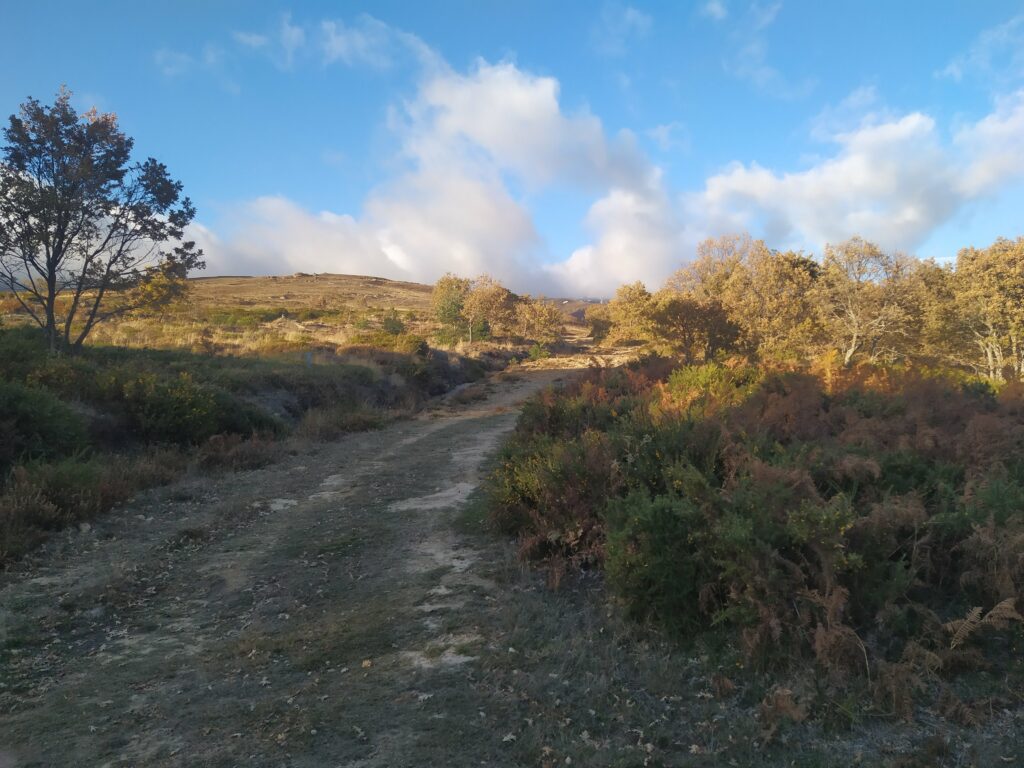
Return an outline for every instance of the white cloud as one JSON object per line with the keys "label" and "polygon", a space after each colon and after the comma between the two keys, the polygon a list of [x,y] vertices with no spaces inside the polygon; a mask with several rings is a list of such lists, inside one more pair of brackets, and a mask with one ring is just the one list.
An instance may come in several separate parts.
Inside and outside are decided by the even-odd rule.
{"label": "white cloud", "polygon": [[339,60],[349,65],[360,63],[382,69],[392,65],[390,27],[371,17],[362,16],[358,26],[348,27],[341,21],[324,20],[321,25],[323,36],[323,53],[325,63],[331,63]]}
{"label": "white cloud", "polygon": [[268,45],[269,39],[266,35],[255,33],[237,31],[232,33],[233,39],[239,44],[249,48],[256,49],[262,48]]}
{"label": "white cloud", "polygon": [[1024,77],[1024,13],[981,33],[966,52],[955,57],[942,70],[935,72],[937,76],[960,82],[967,78],[975,78],[990,86],[1004,88]]}
{"label": "white cloud", "polygon": [[815,247],[859,234],[888,247],[911,250],[922,242],[939,226],[972,203],[999,190],[1003,185],[1024,177],[1024,90],[999,101],[991,114],[957,132],[953,142],[943,142],[932,117],[919,112],[883,119],[877,115],[854,128],[831,136],[839,148],[835,154],[802,171],[776,172],[756,164],[735,164],[707,180],[703,191],[686,199],[690,214],[705,219],[712,231],[732,231],[743,228],[753,229],[777,245],[790,244]]}
{"label": "white cloud", "polygon": [[727,18],[729,14],[727,6],[723,0],[709,0],[702,5],[700,10],[701,14],[716,21],[722,21]]}
{"label": "white cloud", "polygon": [[407,149],[422,159],[442,153],[483,151],[494,164],[537,186],[559,181],[600,189],[612,184],[629,185],[641,184],[649,171],[630,134],[622,134],[609,141],[600,120],[585,110],[567,115],[559,101],[559,83],[554,78],[534,76],[507,62],[493,65],[481,60],[465,75],[449,71],[432,78],[422,86],[417,99],[408,106],[411,127],[407,136]]}
{"label": "white cloud", "polygon": [[837,104],[824,107],[810,122],[810,136],[818,141],[831,142],[838,136],[860,128],[867,127],[895,120],[898,116],[882,104],[876,87],[872,85],[864,85],[853,90]]}
{"label": "white cloud", "polygon": [[1024,88],[1010,95],[997,99],[995,110],[979,121],[961,128],[954,137],[955,143],[971,160],[961,184],[964,194],[971,196],[985,195],[1007,183],[1024,176]]}
{"label": "white cloud", "polygon": [[285,198],[268,195],[235,206],[229,213],[227,222],[221,233],[216,234],[201,225],[192,225],[188,233],[206,253],[208,268],[213,274],[283,274],[296,271],[363,273],[370,267],[375,274],[387,277],[401,277],[404,272],[391,262],[371,233],[353,217],[329,212],[311,213]]}
{"label": "white cloud", "polygon": [[188,71],[192,66],[194,62],[193,58],[188,54],[168,49],[158,49],[154,55],[154,60],[163,75],[170,77],[174,77]]}
{"label": "white cloud", "polygon": [[669,152],[673,150],[687,152],[690,148],[690,140],[684,124],[678,121],[674,121],[664,124],[659,124],[644,132],[662,152]]}
{"label": "white cloud", "polygon": [[341,20],[323,20],[320,25],[321,35],[320,46],[324,64],[339,62],[349,66],[363,65],[382,70],[393,67],[404,58],[411,57],[412,65],[423,70],[434,70],[446,67],[442,59],[417,36],[386,24],[364,13],[353,23],[347,23]]}
{"label": "white cloud", "polygon": [[594,243],[575,250],[566,261],[548,266],[544,269],[557,280],[563,294],[594,296],[610,295],[620,284],[641,280],[649,287],[658,287],[693,251],[697,241],[697,234],[684,229],[678,212],[661,186],[659,178],[650,187],[633,189],[615,188],[592,205],[585,223],[594,237]]}
{"label": "white cloud", "polygon": [[595,50],[602,54],[612,56],[620,56],[626,53],[630,44],[645,37],[650,31],[653,24],[651,16],[631,6],[624,6],[610,2],[606,2],[598,19],[591,28],[591,40]]}
{"label": "white cloud", "polygon": [[[325,57],[330,43],[334,62],[375,67],[415,63],[418,83],[411,97],[393,105],[389,126],[398,145],[392,177],[369,192],[359,215],[307,211],[283,197],[262,197],[237,205],[217,234],[195,224],[191,232],[207,251],[212,272],[282,273],[291,271],[348,272],[431,282],[448,269],[468,276],[488,271],[515,289],[564,294],[608,295],[622,282],[641,279],[653,288],[689,257],[703,236],[746,229],[778,246],[810,247],[860,234],[888,248],[912,249],[958,212],[1024,176],[1024,90],[997,101],[991,113],[954,131],[952,141],[926,113],[895,114],[883,105],[875,88],[863,86],[810,121],[810,137],[829,144],[829,154],[793,171],[736,163],[707,179],[701,190],[681,196],[668,189],[660,169],[640,150],[631,132],[609,135],[600,119],[586,108],[566,109],[556,78],[533,74],[511,63],[479,60],[463,72],[453,69],[418,38],[365,16],[352,24],[323,25]],[[587,236],[570,254],[552,254],[534,224],[529,202],[535,191],[564,189],[591,196],[593,201],[583,223]],[[667,123],[645,133],[665,151],[686,136],[679,123]],[[747,21],[748,29],[770,24],[779,6],[769,6]]]}
{"label": "white cloud", "polygon": [[285,68],[290,68],[293,64],[296,52],[300,50],[305,44],[306,37],[304,29],[300,26],[291,24],[291,14],[284,14],[282,17],[279,32],[279,39],[283,54],[283,60]]}
{"label": "white cloud", "polygon": [[[454,71],[435,57],[419,55],[421,80],[414,97],[394,107],[391,126],[400,144],[399,158],[407,168],[369,194],[359,217],[307,212],[283,198],[262,198],[237,206],[221,238],[204,233],[211,271],[284,271],[370,272],[389,277],[431,281],[448,269],[467,275],[488,272],[521,290],[567,291],[566,281],[580,278],[583,263],[588,291],[611,292],[622,274],[634,270],[657,277],[680,257],[671,244],[677,224],[659,171],[643,156],[630,133],[608,137],[599,119],[585,109],[567,113],[560,102],[559,84],[554,78],[533,75],[507,62],[493,64],[480,60],[464,73]],[[579,249],[563,269],[544,269],[541,262],[551,258],[525,204],[510,191],[509,179],[530,190],[565,185],[599,196],[584,223],[597,239],[592,247]],[[381,24],[379,40],[397,41],[403,49],[416,51],[416,40],[402,39]],[[369,63],[351,47],[351,63]]]}
{"label": "white cloud", "polygon": [[814,89],[816,82],[811,76],[793,80],[769,62],[768,28],[774,24],[782,8],[781,1],[770,5],[752,4],[738,21],[736,28],[732,32],[728,51],[723,64],[726,72],[739,79],[747,81],[765,94],[782,99],[793,100],[805,97]]}

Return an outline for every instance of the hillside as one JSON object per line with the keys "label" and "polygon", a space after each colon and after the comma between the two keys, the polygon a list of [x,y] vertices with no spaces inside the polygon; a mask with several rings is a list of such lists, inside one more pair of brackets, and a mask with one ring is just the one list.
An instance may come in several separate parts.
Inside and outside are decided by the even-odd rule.
{"label": "hillside", "polygon": [[429,310],[431,286],[423,284],[390,280],[371,276],[298,273],[286,276],[233,276],[199,277],[189,280],[192,287],[192,302],[201,307],[245,307],[260,308],[281,307],[296,311],[312,308],[324,302],[337,306],[362,307],[373,306],[394,308],[404,312],[425,312]]}

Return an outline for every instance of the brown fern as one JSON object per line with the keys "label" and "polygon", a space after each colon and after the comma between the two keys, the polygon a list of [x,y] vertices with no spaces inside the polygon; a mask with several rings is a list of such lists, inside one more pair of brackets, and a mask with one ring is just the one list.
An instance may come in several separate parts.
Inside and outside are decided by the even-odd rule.
{"label": "brown fern", "polygon": [[980,606],[972,608],[963,619],[954,620],[943,625],[945,630],[952,634],[950,648],[955,649],[969,639],[978,630],[985,627],[997,629],[1005,628],[1011,621],[1024,622],[1024,618],[1015,608],[1015,598],[1010,597],[1003,600],[983,615],[983,610]]}
{"label": "brown fern", "polygon": [[982,607],[978,606],[971,609],[963,619],[954,620],[944,625],[944,629],[953,634],[950,645],[952,649],[956,648],[968,639],[978,627],[980,625],[983,611]]}

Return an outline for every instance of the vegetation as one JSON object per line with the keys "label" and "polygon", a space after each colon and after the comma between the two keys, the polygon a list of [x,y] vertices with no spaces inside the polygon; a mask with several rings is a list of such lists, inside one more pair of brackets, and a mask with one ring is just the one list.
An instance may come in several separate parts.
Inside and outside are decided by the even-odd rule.
{"label": "vegetation", "polygon": [[[1020,365],[1024,240],[999,240],[986,249],[964,249],[949,267],[888,253],[858,237],[826,248],[821,259],[770,250],[762,242],[741,235],[704,242],[696,259],[654,295],[641,282],[621,287],[609,305],[590,308],[585,315],[596,339],[636,343],[655,353],[626,369],[592,371],[559,391],[548,391],[528,404],[490,482],[492,523],[518,540],[521,557],[544,565],[554,586],[571,570],[602,568],[610,591],[631,615],[686,643],[713,646],[776,683],[761,705],[768,740],[785,719],[849,723],[867,712],[910,720],[922,704],[959,724],[977,724],[992,707],[1020,702],[1022,617],[1017,609],[1024,585],[1024,407]],[[982,681],[995,673],[1008,682],[994,689]]]}
{"label": "vegetation", "polygon": [[715,632],[754,668],[797,676],[808,661],[817,671],[819,692],[813,702],[822,716],[833,717],[829,702],[860,693],[857,706],[910,719],[917,694],[945,697],[943,707],[956,718],[974,719],[1012,688],[964,702],[949,687],[962,675],[993,667],[1019,681],[1020,663],[1011,649],[1024,640],[1016,602],[1024,588],[1024,392],[1015,384],[996,390],[979,379],[878,368],[805,372],[771,370],[738,362],[676,367],[657,357],[626,370],[596,371],[558,392],[550,391],[528,405],[491,481],[493,520],[499,528],[518,537],[521,556],[547,564],[555,584],[567,568],[604,567],[610,587],[634,617],[655,622],[684,640]]}
{"label": "vegetation", "polygon": [[617,340],[638,340],[690,362],[707,362],[725,355],[738,355],[763,364],[809,365],[835,357],[845,368],[865,363],[942,367],[978,375],[995,384],[1024,375],[1024,348],[1020,329],[1024,328],[1024,238],[999,240],[986,249],[965,248],[949,266],[886,252],[859,237],[827,248],[819,261],[800,253],[771,251],[763,242],[740,235],[706,241],[698,250],[697,258],[675,275],[664,289],[652,295],[641,283],[621,287],[603,319],[597,309],[590,324],[607,322],[604,332]]}
{"label": "vegetation", "polygon": [[120,130],[115,115],[91,111],[80,117],[71,106],[71,92],[62,88],[51,107],[29,98],[10,119],[0,169],[0,289],[9,291],[28,316],[45,332],[51,353],[79,348],[98,323],[139,309],[162,306],[182,295],[189,270],[203,267],[202,253],[190,242],[182,240],[184,230],[194,217],[195,209],[163,165],[152,158],[137,163],[130,160],[134,142]]}
{"label": "vegetation", "polygon": [[0,563],[23,554],[51,531],[91,518],[149,486],[167,483],[192,466],[202,470],[248,470],[270,463],[280,450],[277,442],[291,433],[301,439],[330,440],[346,432],[376,428],[394,415],[416,410],[427,398],[484,374],[478,364],[428,349],[421,338],[376,331],[387,343],[318,351],[315,362],[305,351],[246,357],[215,354],[216,350],[143,350],[86,345],[74,356],[52,357],[44,333],[27,325],[0,330],[0,492]]}
{"label": "vegetation", "polygon": [[464,339],[471,343],[484,339],[501,339],[538,344],[550,344],[558,339],[566,319],[560,310],[542,297],[517,296],[486,274],[471,281],[448,273],[440,278],[434,287],[432,298],[433,313],[441,328],[438,338],[450,344]]}

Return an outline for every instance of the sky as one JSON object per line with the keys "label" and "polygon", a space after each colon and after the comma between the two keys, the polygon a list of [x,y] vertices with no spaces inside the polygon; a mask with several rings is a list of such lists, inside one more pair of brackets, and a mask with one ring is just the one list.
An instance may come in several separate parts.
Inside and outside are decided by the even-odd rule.
{"label": "sky", "polygon": [[0,0],[0,113],[11,114],[28,95],[49,103],[62,83],[72,89],[76,107],[116,113],[140,157],[155,156],[180,180],[199,211],[188,234],[205,250],[209,274],[351,273],[430,282],[448,270],[466,276],[490,273],[518,291],[605,297],[621,283],[641,280],[654,290],[710,236],[747,230],[776,248],[819,254],[826,243],[861,235],[889,249],[947,261],[962,247],[1024,234],[1024,2],[929,0],[838,2],[613,2],[468,0],[288,3],[229,0],[97,3]]}

